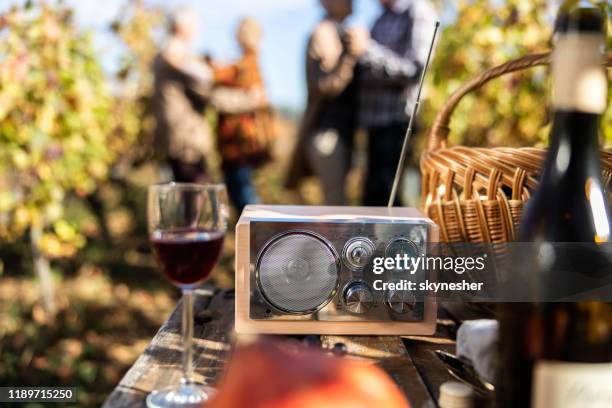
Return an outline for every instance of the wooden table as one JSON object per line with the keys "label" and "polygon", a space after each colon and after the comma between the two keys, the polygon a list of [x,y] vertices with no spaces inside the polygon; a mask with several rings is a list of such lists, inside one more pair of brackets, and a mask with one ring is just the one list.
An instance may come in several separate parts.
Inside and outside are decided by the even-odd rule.
{"label": "wooden table", "polygon": [[[442,364],[432,355],[431,350],[442,349],[449,352],[455,352],[455,334],[461,317],[450,304],[440,308],[436,335],[431,337],[398,336],[321,336],[322,345],[330,347],[339,341],[347,345],[348,357],[359,357],[373,360],[392,377],[403,391],[414,408],[437,407],[439,387],[442,383],[453,379]],[[145,398],[152,389],[164,387],[179,381],[181,362],[181,304],[179,304],[145,350],[108,398],[103,407],[108,408],[145,406]],[[196,380],[213,384],[220,373],[229,354],[233,340],[234,300],[234,290],[207,289],[205,295],[195,296],[194,363]]]}

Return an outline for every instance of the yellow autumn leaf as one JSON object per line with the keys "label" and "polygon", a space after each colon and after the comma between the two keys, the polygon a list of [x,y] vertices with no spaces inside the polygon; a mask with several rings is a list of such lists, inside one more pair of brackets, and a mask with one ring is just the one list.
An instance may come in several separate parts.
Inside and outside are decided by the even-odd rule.
{"label": "yellow autumn leaf", "polygon": [[28,224],[30,220],[30,217],[29,212],[25,207],[21,206],[21,207],[16,208],[13,214],[13,221],[15,225],[19,230]]}
{"label": "yellow autumn leaf", "polygon": [[47,205],[45,211],[45,217],[48,222],[53,222],[63,216],[64,211],[63,208],[61,204],[57,202],[52,202]]}
{"label": "yellow autumn leaf", "polygon": [[63,253],[62,249],[62,244],[57,237],[53,234],[45,233],[40,239],[38,243],[39,248],[46,254],[51,257],[61,257]]}
{"label": "yellow autumn leaf", "polygon": [[24,169],[29,165],[30,161],[28,156],[23,150],[19,149],[15,149],[12,153],[12,161],[15,167],[20,170]]}
{"label": "yellow autumn leaf", "polygon": [[14,206],[15,204],[15,200],[12,192],[11,192],[7,190],[0,190],[0,213],[6,213],[10,211]]}
{"label": "yellow autumn leaf", "polygon": [[76,233],[73,227],[69,223],[64,220],[60,220],[54,223],[54,230],[57,235],[61,240],[66,241],[71,241],[75,237]]}

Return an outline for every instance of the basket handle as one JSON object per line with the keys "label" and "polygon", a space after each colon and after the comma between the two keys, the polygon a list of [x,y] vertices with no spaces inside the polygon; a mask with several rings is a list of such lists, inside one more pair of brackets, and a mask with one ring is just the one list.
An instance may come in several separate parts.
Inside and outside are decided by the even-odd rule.
{"label": "basket handle", "polygon": [[[449,125],[451,117],[455,109],[463,97],[469,93],[478,89],[491,80],[506,74],[537,66],[548,65],[550,62],[551,53],[546,52],[524,56],[489,69],[476,76],[464,84],[451,95],[435,118],[429,133],[425,151],[433,151],[445,147],[448,136],[450,132]],[[612,66],[612,53],[605,54],[605,63],[607,67]]]}

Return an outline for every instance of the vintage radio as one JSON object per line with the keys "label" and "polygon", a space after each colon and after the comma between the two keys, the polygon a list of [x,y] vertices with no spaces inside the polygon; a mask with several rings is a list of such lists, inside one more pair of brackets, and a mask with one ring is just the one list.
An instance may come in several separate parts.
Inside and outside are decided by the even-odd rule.
{"label": "vintage radio", "polygon": [[[235,328],[238,333],[333,334],[427,335],[435,332],[436,304],[432,297],[417,298],[408,290],[381,290],[381,281],[401,280],[403,271],[387,271],[382,275],[375,274],[373,266],[375,258],[394,257],[398,254],[413,256],[426,255],[427,244],[438,240],[438,227],[414,208],[283,206],[255,205],[246,207],[236,226],[236,309]],[[433,279],[425,273],[411,276]]]}

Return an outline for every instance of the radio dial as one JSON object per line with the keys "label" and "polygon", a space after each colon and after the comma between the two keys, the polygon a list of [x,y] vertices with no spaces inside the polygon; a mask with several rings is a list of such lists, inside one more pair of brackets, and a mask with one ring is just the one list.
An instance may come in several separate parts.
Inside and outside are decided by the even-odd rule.
{"label": "radio dial", "polygon": [[356,282],[351,284],[345,289],[344,296],[344,302],[346,309],[352,313],[359,314],[363,314],[367,312],[372,308],[374,301],[373,295],[370,289],[362,282]]}
{"label": "radio dial", "polygon": [[413,311],[415,306],[416,302],[415,296],[411,293],[407,291],[399,290],[393,290],[388,292],[387,297],[387,306],[394,312],[398,314],[405,314]]}
{"label": "radio dial", "polygon": [[410,240],[403,237],[399,237],[391,240],[387,245],[385,252],[385,257],[394,259],[398,256],[402,259],[406,256],[409,258],[417,257],[419,254],[418,248],[414,242]]}
{"label": "radio dial", "polygon": [[358,237],[360,238],[353,238],[346,243],[343,253],[344,260],[347,266],[352,269],[363,269],[370,261],[374,251],[374,244],[367,238]]}

